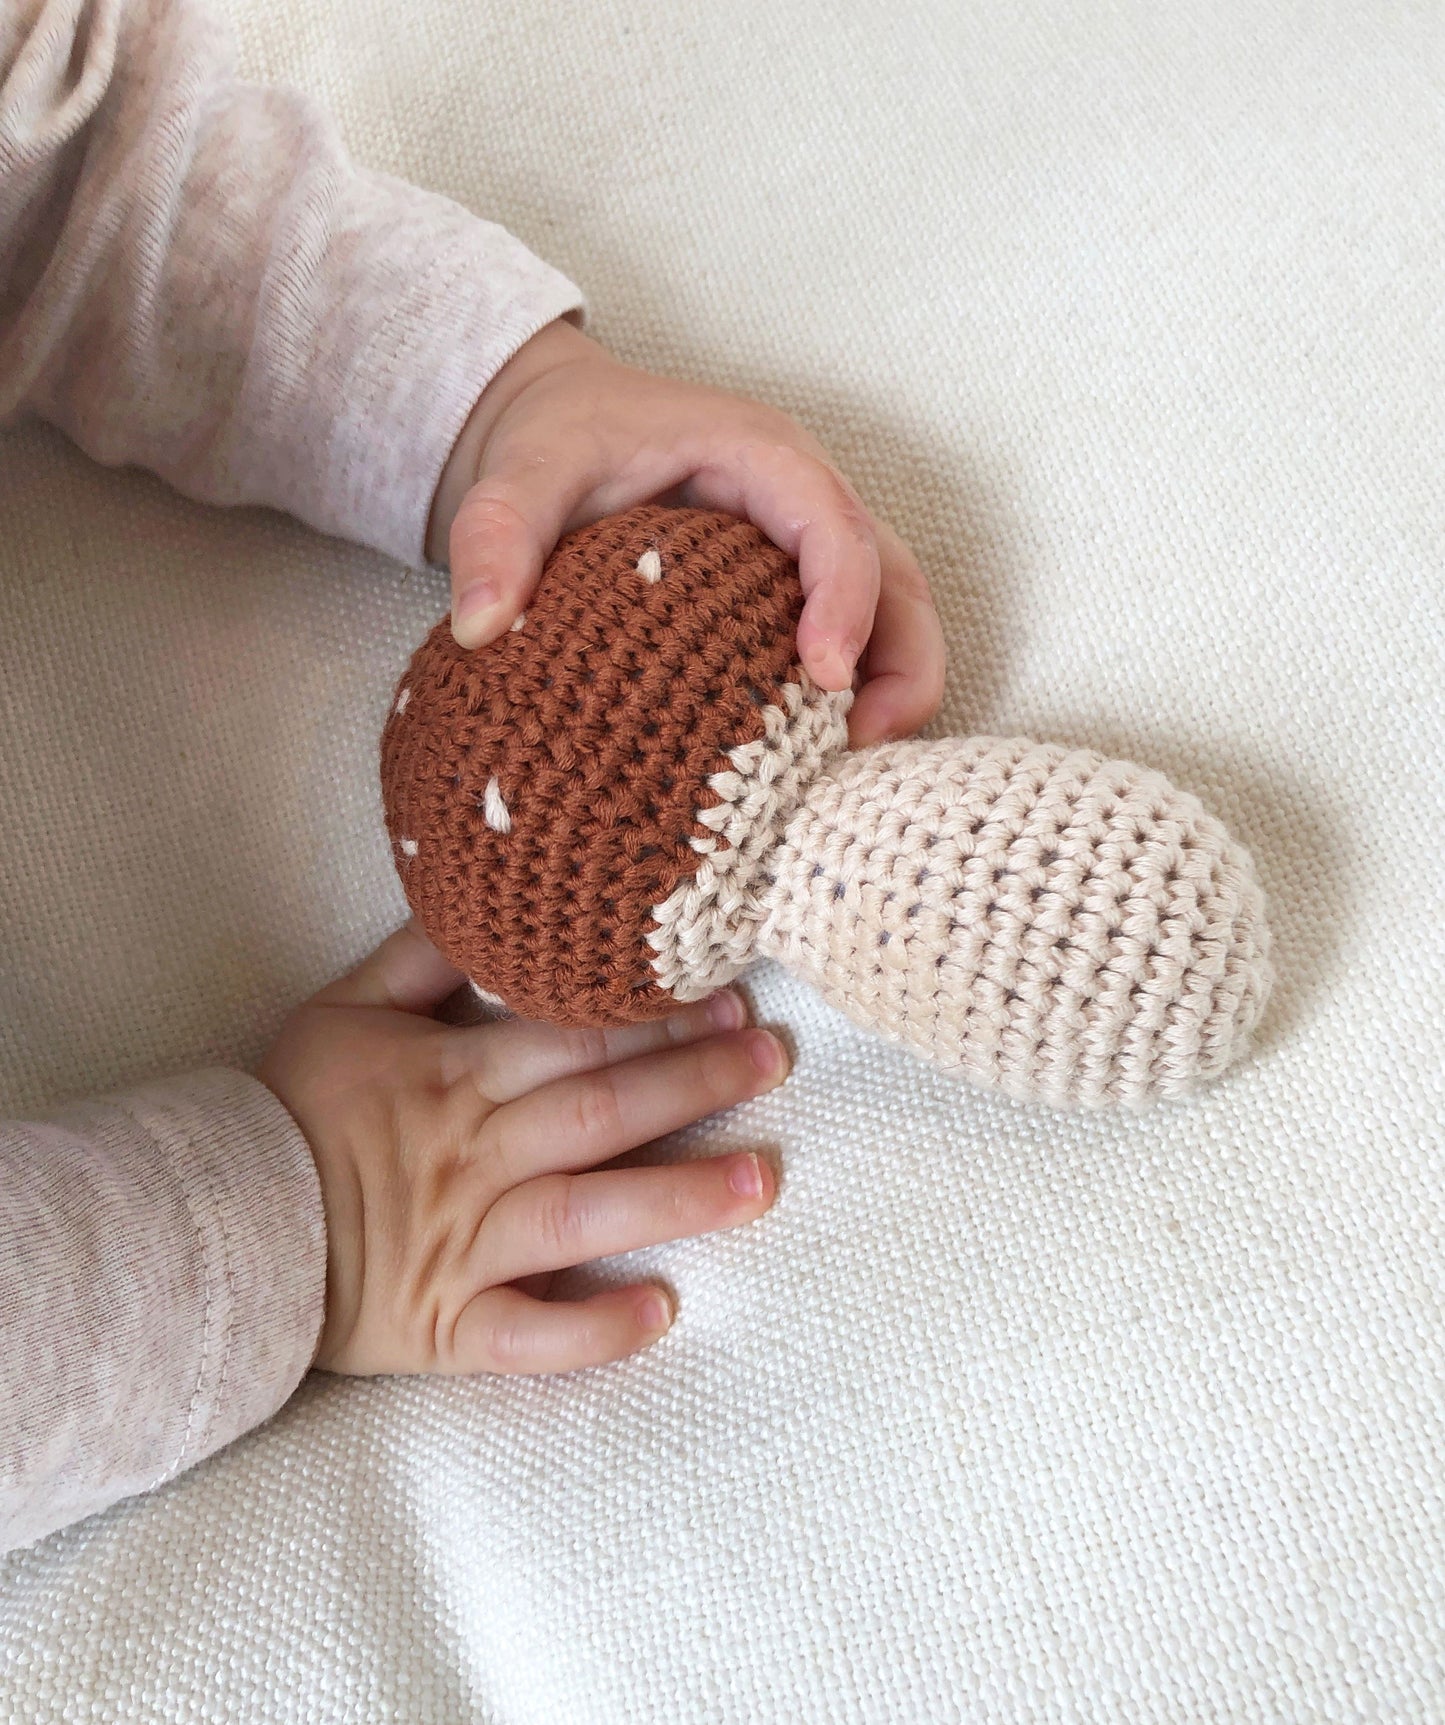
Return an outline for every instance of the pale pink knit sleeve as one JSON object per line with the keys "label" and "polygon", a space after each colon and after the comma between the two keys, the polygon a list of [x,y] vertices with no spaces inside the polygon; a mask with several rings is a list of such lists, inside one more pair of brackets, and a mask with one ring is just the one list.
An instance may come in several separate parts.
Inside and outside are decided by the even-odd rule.
{"label": "pale pink knit sleeve", "polygon": [[27,408],[55,423],[100,462],[146,466],[189,495],[208,502],[268,504],[323,529],[420,563],[433,493],[460,428],[491,377],[533,333],[582,304],[576,288],[505,231],[439,196],[351,163],[326,112],[296,91],[236,81],[226,25],[197,0],[0,0],[0,419]]}
{"label": "pale pink knit sleeve", "polygon": [[290,1116],[266,1087],[239,1072],[214,1069],[141,1087],[122,1095],[72,1105],[37,1121],[0,1123],[0,1552],[19,1547],[86,1515],[167,1481],[270,1417],[287,1400],[309,1368],[325,1311],[326,1236],[318,1176],[309,1149]]}
{"label": "pale pink knit sleeve", "polygon": [[[326,114],[296,92],[236,82],[226,28],[195,0],[0,0],[0,420],[27,410],[52,421],[101,462],[146,466],[198,500],[269,505],[404,559],[420,562],[434,489],[460,429],[490,378],[533,333],[581,304],[574,286],[505,232],[445,199],[350,163]],[[326,1250],[320,1188],[304,1139],[269,1090],[238,1072],[194,1073],[30,1123],[0,1123],[0,1549],[10,1549],[173,1476],[275,1413],[305,1373],[323,1320]]]}

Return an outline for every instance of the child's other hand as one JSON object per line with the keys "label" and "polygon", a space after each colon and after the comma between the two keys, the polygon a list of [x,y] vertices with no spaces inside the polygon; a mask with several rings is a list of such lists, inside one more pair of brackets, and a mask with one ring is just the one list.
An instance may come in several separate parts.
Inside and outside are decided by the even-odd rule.
{"label": "child's other hand", "polygon": [[458,442],[435,496],[427,556],[452,568],[453,630],[461,646],[478,646],[503,634],[531,597],[546,557],[562,534],[647,500],[710,507],[748,518],[797,561],[806,599],[797,637],[802,662],[822,688],[846,689],[858,664],[862,683],[849,720],[853,747],[912,733],[936,712],[943,689],[945,647],[927,584],[914,556],[887,525],[875,520],[814,438],[784,414],[761,404],[624,366],[566,320],[558,320],[527,342],[489,385]]}
{"label": "child's other hand", "polygon": [[649,1024],[605,1032],[564,1030],[518,1019],[463,1028],[441,1024],[430,1014],[464,979],[410,924],[293,1014],[257,1072],[295,1118],[316,1157],[328,1233],[327,1310],[315,1365],[339,1373],[553,1373],[619,1359],[652,1343],[672,1322],[668,1295],[650,1283],[635,1283],[571,1302],[542,1300],[554,1271],[588,1260],[751,1221],[770,1207],[775,1177],[761,1157],[737,1153],[674,1165],[589,1171],[636,1146],[776,1086],[787,1073],[784,1049],[766,1032],[745,1029],[743,1003],[729,992]]}

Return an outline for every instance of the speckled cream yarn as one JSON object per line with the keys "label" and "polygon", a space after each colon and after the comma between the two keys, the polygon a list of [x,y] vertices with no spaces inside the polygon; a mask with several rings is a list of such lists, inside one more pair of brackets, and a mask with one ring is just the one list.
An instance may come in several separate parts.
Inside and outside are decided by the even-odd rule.
{"label": "speckled cream yarn", "polygon": [[757,956],[775,957],[808,979],[852,1018],[977,1081],[1020,1097],[1086,1107],[1177,1095],[1223,1070],[1242,1050],[1266,1000],[1271,976],[1263,898],[1247,854],[1200,804],[1148,769],[1021,739],[948,739],[846,751],[847,695],[820,692],[795,661],[793,639],[801,604],[795,567],[753,527],[714,512],[643,507],[570,535],[556,550],[522,625],[484,651],[463,653],[440,623],[404,673],[383,738],[383,783],[389,829],[406,895],[433,939],[485,991],[519,1012],[564,1023],[614,1024],[654,1015],[725,984]]}
{"label": "speckled cream yarn", "polygon": [[1270,981],[1263,897],[1247,854],[1197,801],[1155,773],[1093,754],[1014,738],[900,742],[840,757],[817,779],[771,855],[756,948],[794,969],[851,1016],[982,1083],[1020,1097],[1089,1106],[1177,1095],[1223,1070],[1241,1052],[1263,1007]]}

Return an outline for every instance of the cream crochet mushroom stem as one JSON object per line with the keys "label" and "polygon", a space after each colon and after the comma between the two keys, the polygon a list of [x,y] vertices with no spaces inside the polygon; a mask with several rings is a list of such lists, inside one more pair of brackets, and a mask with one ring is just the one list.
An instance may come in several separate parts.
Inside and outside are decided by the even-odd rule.
{"label": "cream crochet mushroom stem", "polygon": [[1271,977],[1263,895],[1247,853],[1197,801],[1151,770],[1079,750],[1015,739],[982,738],[900,742],[849,754],[844,748],[846,699],[791,684],[760,742],[732,751],[730,769],[709,781],[721,802],[698,817],[719,834],[698,876],[656,909],[654,969],[676,996],[695,999],[735,975],[754,957],[776,958],[854,1020],[974,1081],[1017,1097],[1086,1108],[1177,1096],[1219,1073],[1242,1052],[1267,998]]}

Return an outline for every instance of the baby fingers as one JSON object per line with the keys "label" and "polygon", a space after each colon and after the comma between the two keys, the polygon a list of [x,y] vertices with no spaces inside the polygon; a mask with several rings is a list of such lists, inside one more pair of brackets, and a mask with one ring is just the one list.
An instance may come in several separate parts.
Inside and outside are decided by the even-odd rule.
{"label": "baby fingers", "polygon": [[478,1237],[476,1272],[492,1284],[732,1226],[757,1218],[769,1206],[776,1191],[773,1173],[755,1153],[674,1165],[540,1177],[510,1191],[494,1205]]}
{"label": "baby fingers", "polygon": [[725,443],[691,478],[682,490],[686,501],[746,516],[796,561],[806,602],[797,633],[802,662],[822,687],[838,691],[849,687],[854,666],[872,631],[880,588],[880,556],[876,524],[851,486],[828,462],[790,443],[749,439]]}
{"label": "baby fingers", "polygon": [[850,745],[859,750],[884,739],[910,736],[937,713],[943,695],[946,664],[942,629],[926,580],[913,553],[886,523],[877,527],[881,559],[882,581],[873,632],[863,661],[864,683],[849,716]]}
{"label": "baby fingers", "polygon": [[546,1302],[507,1286],[494,1287],[477,1296],[462,1312],[455,1327],[453,1350],[444,1369],[456,1373],[484,1372],[518,1374],[561,1372],[607,1363],[638,1351],[664,1333],[673,1319],[669,1301],[654,1286],[633,1286],[602,1292],[579,1302]]}
{"label": "baby fingers", "polygon": [[505,631],[523,610],[537,584],[546,554],[555,544],[578,501],[592,488],[593,479],[568,471],[560,462],[517,460],[469,491],[460,505],[449,535],[453,593],[452,628],[458,644],[469,649],[487,644]]}
{"label": "baby fingers", "polygon": [[497,1109],[483,1125],[481,1147],[493,1177],[509,1189],[542,1174],[590,1168],[660,1136],[775,1087],[786,1074],[787,1058],[779,1042],[766,1031],[749,1030],[733,1032],[554,1080]]}
{"label": "baby fingers", "polygon": [[729,989],[662,1018],[631,1025],[602,1029],[575,1029],[519,1018],[458,1030],[452,1042],[446,1078],[469,1073],[484,1096],[495,1104],[510,1103],[547,1083],[669,1048],[698,1042],[721,1031],[736,1030],[746,1022],[746,1009],[740,997]]}

